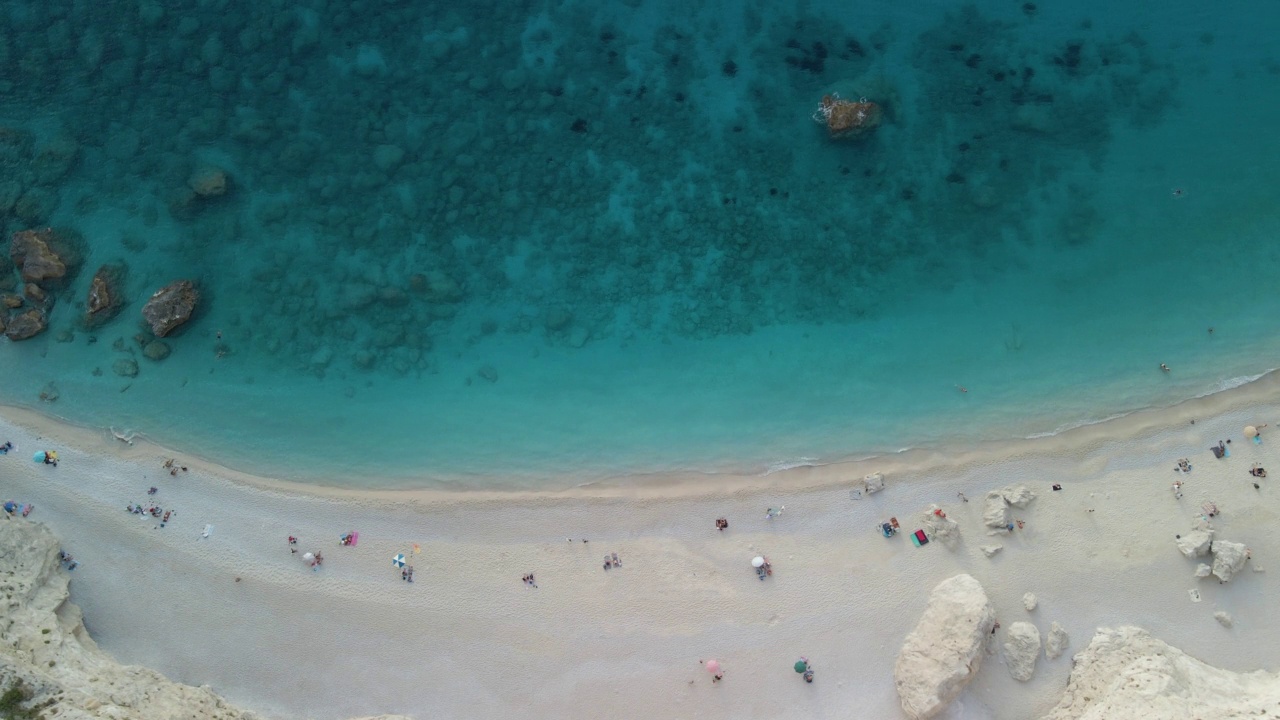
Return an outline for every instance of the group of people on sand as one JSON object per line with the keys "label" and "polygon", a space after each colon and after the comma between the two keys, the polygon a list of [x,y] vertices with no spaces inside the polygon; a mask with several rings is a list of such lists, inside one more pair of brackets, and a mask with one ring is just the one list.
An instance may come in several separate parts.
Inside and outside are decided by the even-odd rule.
{"label": "group of people on sand", "polygon": [[167,459],[163,465],[164,468],[168,470],[171,476],[177,476],[178,472],[188,472],[188,468],[186,466],[178,465],[174,459]]}
{"label": "group of people on sand", "polygon": [[[144,515],[148,515],[161,521],[158,527],[165,527],[171,516],[176,515],[176,510],[166,510],[154,503],[132,503],[126,506],[127,511],[133,514]],[[148,491],[149,495],[155,493]]]}
{"label": "group of people on sand", "polygon": [[412,583],[414,574],[414,570],[413,565],[409,564],[401,569],[402,580]]}
{"label": "group of people on sand", "polygon": [[66,567],[68,571],[74,571],[78,566],[78,562],[76,562],[72,556],[64,551],[60,550],[58,556],[60,563]]}

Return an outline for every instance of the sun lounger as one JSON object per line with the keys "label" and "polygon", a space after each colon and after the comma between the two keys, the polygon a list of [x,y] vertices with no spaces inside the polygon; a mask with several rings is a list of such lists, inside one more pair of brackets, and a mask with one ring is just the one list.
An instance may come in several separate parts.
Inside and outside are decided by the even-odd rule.
{"label": "sun lounger", "polygon": [[911,535],[913,544],[917,547],[923,546],[929,542],[929,540],[923,529],[918,529]]}

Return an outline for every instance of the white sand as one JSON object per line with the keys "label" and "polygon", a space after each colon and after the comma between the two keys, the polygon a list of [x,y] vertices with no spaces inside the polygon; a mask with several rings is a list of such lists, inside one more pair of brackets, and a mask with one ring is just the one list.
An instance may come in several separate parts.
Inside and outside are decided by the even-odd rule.
{"label": "white sand", "polygon": [[[80,562],[71,589],[97,642],[122,661],[150,666],[181,682],[211,685],[235,703],[281,717],[335,718],[389,711],[429,718],[790,718],[902,717],[891,678],[895,655],[935,583],[960,571],[982,581],[1004,626],[1026,619],[1044,631],[1057,620],[1081,647],[1100,625],[1136,624],[1205,662],[1234,671],[1280,667],[1280,629],[1265,601],[1280,591],[1280,537],[1270,530],[1280,508],[1280,473],[1256,491],[1246,470],[1256,461],[1280,471],[1280,431],[1258,447],[1241,439],[1241,426],[1280,420],[1280,382],[1270,377],[1228,393],[1043,439],[996,445],[961,454],[912,453],[891,460],[798,470],[762,477],[645,478],[548,493],[326,493],[253,479],[143,443],[128,447],[105,434],[56,424],[25,411],[4,409],[0,435],[18,447],[0,462],[0,495],[37,503],[31,518],[48,524]],[[1061,659],[1041,661],[1030,683],[1014,682],[998,657],[990,657],[950,717],[1026,719],[1054,705],[1067,679],[1073,647]],[[1217,501],[1219,538],[1247,543],[1264,574],[1247,569],[1229,585],[1193,579],[1194,562],[1179,555],[1172,536],[1190,528],[1203,496]],[[962,542],[954,552],[936,542],[917,550],[904,535],[883,539],[875,524],[895,514],[909,532],[929,502],[939,502],[960,524]],[[981,521],[983,491],[1025,482],[1040,495],[1027,509],[1014,511],[1026,529],[992,540]],[[168,527],[124,511],[152,485],[161,487],[154,501],[179,511]],[[851,481],[875,470],[886,472],[887,490],[863,500],[850,499]],[[325,567],[314,574],[286,549],[289,533],[326,555]],[[403,583],[389,558],[417,542],[416,584]],[[1175,460],[1186,455],[1195,465],[1179,502],[1169,490]],[[775,576],[760,583],[748,562],[761,551],[773,560]],[[817,682],[807,686],[790,666],[802,654],[813,662]],[[714,686],[698,660],[715,657],[725,665],[725,681]],[[34,464],[30,453],[48,447],[60,451],[60,468]],[[1233,457],[1217,462],[1206,448],[1233,437]],[[172,455],[192,471],[171,479],[160,464]],[[362,533],[358,548],[339,548],[337,537],[351,528]],[[602,555],[618,551],[624,567],[604,572]],[[990,560],[978,548],[994,541],[1006,547]],[[1028,590],[1040,599],[1034,614],[1021,607]],[[1233,615],[1231,630],[1213,620],[1216,609]],[[535,571],[540,588],[525,588],[519,577]],[[786,514],[766,522],[763,510],[780,505]],[[724,515],[731,529],[719,534],[713,520]],[[1186,591],[1196,586],[1205,600],[1192,604]],[[209,540],[199,539],[206,522],[216,526]]]}

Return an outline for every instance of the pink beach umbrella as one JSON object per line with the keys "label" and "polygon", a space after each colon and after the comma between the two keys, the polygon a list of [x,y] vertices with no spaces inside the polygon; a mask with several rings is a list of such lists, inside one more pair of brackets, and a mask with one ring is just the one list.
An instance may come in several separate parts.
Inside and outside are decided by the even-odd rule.
{"label": "pink beach umbrella", "polygon": [[706,662],[706,667],[707,671],[713,674],[718,674],[721,670],[721,666],[717,660],[712,659]]}

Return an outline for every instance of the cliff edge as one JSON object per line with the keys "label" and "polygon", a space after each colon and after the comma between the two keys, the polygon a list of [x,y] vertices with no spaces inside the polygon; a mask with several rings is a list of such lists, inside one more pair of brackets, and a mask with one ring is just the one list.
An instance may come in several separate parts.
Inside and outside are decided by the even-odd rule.
{"label": "cliff edge", "polygon": [[[79,607],[68,601],[69,575],[59,561],[59,542],[46,527],[26,520],[0,517],[0,692],[16,689],[25,699],[20,706],[65,720],[267,720],[261,715],[232,705],[208,688],[177,684],[149,668],[122,665],[96,645],[85,629]],[[409,720],[403,716],[381,716],[366,720]]]}

